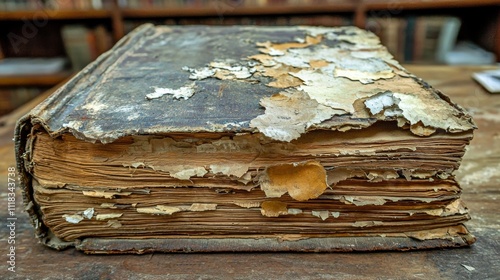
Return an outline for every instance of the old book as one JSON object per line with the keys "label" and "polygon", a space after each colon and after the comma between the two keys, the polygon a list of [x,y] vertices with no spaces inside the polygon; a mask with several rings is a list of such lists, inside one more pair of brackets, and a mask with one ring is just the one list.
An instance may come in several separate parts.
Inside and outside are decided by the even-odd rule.
{"label": "old book", "polygon": [[304,27],[173,27],[144,25],[132,32],[18,122],[15,140],[26,205],[39,237],[44,244],[58,249],[73,246],[88,253],[141,253],[155,251],[337,251],[400,250],[466,246],[475,241],[463,224],[470,217],[460,197],[461,190],[451,173],[458,168],[475,126],[469,115],[440,92],[406,71],[386,50],[374,34],[352,27],[332,28]]}

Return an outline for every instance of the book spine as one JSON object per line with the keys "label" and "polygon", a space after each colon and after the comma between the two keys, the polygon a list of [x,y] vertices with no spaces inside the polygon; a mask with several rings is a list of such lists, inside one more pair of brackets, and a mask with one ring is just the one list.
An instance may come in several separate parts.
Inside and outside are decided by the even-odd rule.
{"label": "book spine", "polygon": [[413,16],[408,17],[405,33],[405,42],[404,57],[404,61],[409,62],[413,60],[414,48],[415,48],[414,43],[415,45],[415,33],[416,19],[414,16]]}
{"label": "book spine", "polygon": [[412,61],[416,62],[418,61],[422,61],[423,59],[423,53],[425,41],[426,33],[426,24],[429,18],[425,17],[419,17],[415,19],[415,25],[413,42],[414,42]]}
{"label": "book spine", "polygon": [[436,60],[440,62],[446,62],[446,54],[452,51],[455,45],[461,25],[461,20],[455,17],[448,17],[444,22],[438,39],[436,55]]}
{"label": "book spine", "polygon": [[67,25],[62,28],[62,34],[63,40],[67,53],[72,65],[74,71],[78,71],[84,67],[90,62],[92,61],[92,57],[91,42],[89,44],[89,30],[83,26],[79,25]]}

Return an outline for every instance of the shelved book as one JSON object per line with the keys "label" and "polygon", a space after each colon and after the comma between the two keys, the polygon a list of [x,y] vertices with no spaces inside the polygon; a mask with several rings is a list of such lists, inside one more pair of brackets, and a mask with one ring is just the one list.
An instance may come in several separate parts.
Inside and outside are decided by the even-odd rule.
{"label": "shelved book", "polygon": [[424,62],[429,63],[444,62],[444,56],[454,48],[460,28],[461,22],[459,18],[450,16],[410,16],[405,18],[392,17],[382,18],[373,17],[368,20],[367,28],[375,33],[380,37],[382,42],[388,49],[390,53],[394,55],[397,60],[409,62]]}
{"label": "shelved book", "polygon": [[0,10],[10,11],[25,10],[37,10],[41,9],[58,10],[89,10],[94,9],[98,10],[103,9],[109,9],[113,7],[113,0],[48,0],[41,1],[39,0],[2,0],[0,3]]}
{"label": "shelved book", "polygon": [[[270,26],[306,25],[333,27],[351,25],[353,23],[351,18],[343,16],[331,15],[295,16],[273,16],[245,17],[227,17],[223,18],[217,17],[207,17],[177,18],[171,18],[164,20],[156,20],[155,23],[163,25],[223,25],[227,26],[234,25],[247,25]],[[124,25],[125,33],[129,32],[141,25],[145,23],[151,23],[151,20],[127,20]]]}
{"label": "shelved book", "polygon": [[223,9],[243,7],[256,7],[287,5],[289,6],[294,5],[298,6],[302,5],[321,4],[325,5],[328,4],[343,4],[348,3],[348,1],[342,0],[272,0],[256,0],[234,1],[224,1],[202,0],[149,0],[145,1],[141,0],[118,0],[118,4],[120,7],[131,8],[143,8],[158,7],[177,8],[184,7],[188,8],[199,7],[205,7]]}
{"label": "shelved book", "polygon": [[89,28],[83,25],[75,24],[69,24],[71,25],[66,25],[61,28],[61,35],[65,49],[71,63],[72,68],[76,72],[84,68],[88,64],[94,60],[100,55],[112,47],[112,37],[109,31],[102,25],[98,25],[93,28]]}
{"label": "shelved book", "polygon": [[463,224],[470,218],[453,173],[457,169],[475,128],[470,115],[439,91],[408,72],[390,55],[374,34],[352,27],[333,28],[309,27],[175,27],[144,25],[132,32],[19,121],[16,130],[16,152],[26,206],[41,242],[57,250],[72,246],[87,253],[119,253],[225,251],[346,251],[401,250],[467,246],[476,241]]}

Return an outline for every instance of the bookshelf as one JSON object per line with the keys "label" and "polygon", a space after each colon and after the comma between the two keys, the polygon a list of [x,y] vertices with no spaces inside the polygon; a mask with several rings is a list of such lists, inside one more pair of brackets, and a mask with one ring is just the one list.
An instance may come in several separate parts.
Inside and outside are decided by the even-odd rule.
{"label": "bookshelf", "polygon": [[57,84],[71,76],[72,72],[70,71],[61,71],[56,73],[50,74],[28,75],[12,75],[0,76],[0,87],[6,87],[29,86],[34,86],[49,87]]}
{"label": "bookshelf", "polygon": [[436,0],[432,1],[426,0],[400,0],[396,1],[380,0],[364,0],[361,5],[367,10],[375,10],[386,9],[389,7],[395,7],[403,9],[425,9],[448,8],[461,8],[479,6],[500,5],[500,1],[496,0]]}
{"label": "bookshelf", "polygon": [[[264,21],[263,25],[277,18],[293,19],[302,17],[303,21],[283,20],[277,22],[281,24],[308,24],[308,19],[317,16],[336,16],[347,19],[347,21],[329,21],[339,24],[349,22],[363,28],[367,25],[370,16],[385,11],[394,12],[395,17],[401,16],[400,12],[428,13],[442,14],[481,7],[489,10],[493,9],[496,13],[493,20],[496,20],[495,47],[494,52],[500,59],[500,0],[412,0],[307,0],[301,1],[293,0],[258,0],[236,1],[226,0],[208,1],[202,0],[184,1],[143,1],[103,0],[98,9],[94,9],[90,5],[95,1],[87,0],[89,4],[84,9],[72,8],[74,9],[63,8],[54,10],[43,6],[37,10],[18,9],[10,10],[0,8],[0,30],[9,30],[13,26],[22,24],[26,21],[39,17],[45,18],[50,22],[56,22],[54,32],[60,32],[60,26],[73,23],[95,25],[104,24],[109,31],[113,43],[125,35],[127,22],[137,22],[154,21],[163,23],[182,24],[191,22],[198,23],[197,19],[203,19],[212,18],[214,24],[220,24],[223,18],[230,24],[239,24],[235,18],[242,17],[254,18],[267,17],[268,21]],[[0,78],[0,86],[45,85],[55,85],[70,72],[64,71],[51,75],[4,77]],[[168,5],[154,5],[158,3],[171,3]],[[25,0],[25,4],[37,1]],[[319,22],[309,21],[314,25]],[[73,2],[82,3],[86,0]],[[207,21],[198,21],[202,23]]]}
{"label": "bookshelf", "polygon": [[20,21],[24,19],[32,19],[36,17],[40,18],[45,17],[49,20],[70,20],[93,19],[107,19],[111,17],[113,11],[107,10],[45,10],[41,11],[31,10],[18,10],[14,11],[0,11],[0,21]]}
{"label": "bookshelf", "polygon": [[[344,17],[351,18],[356,26],[364,28],[367,23],[367,16],[371,13],[385,10],[396,14],[402,11],[423,10],[435,10],[439,13],[445,13],[450,9],[462,9],[472,7],[485,7],[490,6],[498,10],[497,20],[500,31],[500,0],[397,0],[342,0],[268,1],[269,4],[257,4],[264,1],[231,1],[227,0],[211,1],[186,1],[185,5],[177,4],[181,1],[174,2],[175,4],[166,6],[147,4],[132,7],[122,4],[128,1],[112,0],[106,0],[108,9],[69,9],[53,10],[43,8],[39,10],[26,10],[0,11],[0,23],[20,21],[37,17],[46,17],[49,21],[88,20],[110,20],[112,27],[112,35],[115,42],[125,35],[124,21],[129,20],[150,20],[162,18],[167,19],[172,18],[225,17],[280,16],[278,15],[294,16],[324,14],[340,14]],[[135,1],[132,3],[156,3],[156,1]],[[500,57],[500,47],[495,53]],[[222,3],[218,5],[213,3]]]}
{"label": "bookshelf", "polygon": [[298,4],[292,5],[281,5],[271,4],[267,6],[240,6],[230,7],[218,11],[216,7],[173,7],[156,9],[126,8],[122,9],[122,14],[124,19],[139,18],[162,17],[197,17],[202,16],[207,17],[222,16],[250,16],[273,15],[291,15],[310,14],[325,13],[354,12],[356,9],[356,1],[339,1],[335,4],[315,5]]}

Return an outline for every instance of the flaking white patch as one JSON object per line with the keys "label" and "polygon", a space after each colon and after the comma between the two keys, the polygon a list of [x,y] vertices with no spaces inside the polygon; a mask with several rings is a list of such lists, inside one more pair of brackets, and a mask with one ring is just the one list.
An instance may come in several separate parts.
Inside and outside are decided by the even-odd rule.
{"label": "flaking white patch", "polygon": [[268,54],[272,56],[281,56],[285,54],[283,51],[277,50],[273,48],[270,48]]}
{"label": "flaking white patch", "polygon": [[[241,79],[246,79],[251,77],[254,71],[247,67],[235,64],[231,59],[226,61],[222,61],[211,62],[209,65],[214,68],[216,74],[215,76],[219,78],[224,77],[224,79],[234,79],[232,78]],[[220,73],[216,72],[220,71]]]}
{"label": "flaking white patch", "polygon": [[208,67],[206,67],[198,69],[193,69],[185,66],[185,67],[182,68],[182,70],[190,72],[191,74],[189,77],[189,79],[194,80],[202,80],[211,77],[215,74],[216,71],[215,70]]}
{"label": "flaking white patch", "polygon": [[93,217],[94,213],[94,208],[90,208],[86,209],[83,213],[83,217],[85,217],[87,219],[91,219]]}
{"label": "flaking white patch", "polygon": [[71,121],[67,123],[65,123],[62,125],[64,128],[68,128],[76,130],[79,130],[83,124],[82,121]]}
{"label": "flaking white patch", "polygon": [[312,213],[313,216],[320,218],[324,221],[329,218],[329,213],[330,215],[329,211],[326,210],[318,211],[313,210]]}
{"label": "flaking white patch", "polygon": [[296,208],[288,208],[288,214],[292,215],[296,215],[304,213],[303,212],[303,210]]}
{"label": "flaking white patch", "polygon": [[66,221],[66,222],[74,224],[78,224],[80,222],[84,219],[84,217],[78,214],[76,214],[70,215],[66,214],[62,216]]}
{"label": "flaking white patch", "polygon": [[389,79],[394,77],[395,75],[391,68],[383,61],[378,58],[374,58],[362,59],[353,57],[349,55],[347,55],[335,63],[337,67],[334,72],[336,77],[344,77],[352,80],[359,81],[364,84],[373,83],[373,81],[381,79]]}
{"label": "flaking white patch", "polygon": [[365,106],[369,109],[371,114],[375,115],[387,109],[399,104],[400,100],[395,97],[391,92],[383,92],[383,93],[375,95],[371,97],[365,101]]}
{"label": "flaking white patch", "polygon": [[133,113],[128,116],[127,115],[127,120],[131,121],[132,120],[138,119],[140,116],[140,114],[136,112],[134,113]]}
{"label": "flaking white patch", "polygon": [[309,68],[310,66],[308,62],[304,61],[304,58],[300,57],[292,56],[293,55],[288,55],[286,56],[282,56],[276,57],[273,59],[277,62],[294,67],[299,68]]}
{"label": "flaking white patch", "polygon": [[166,88],[155,88],[155,92],[146,95],[146,99],[150,100],[152,99],[156,99],[168,94],[168,95],[172,95],[175,99],[182,99],[186,100],[193,96],[196,91],[196,89],[195,91],[196,86],[194,82],[178,89]]}
{"label": "flaking white patch", "polygon": [[108,105],[100,103],[95,103],[91,102],[93,103],[89,103],[83,106],[82,108],[89,111],[90,113],[94,114],[101,110],[106,109],[109,107]]}

